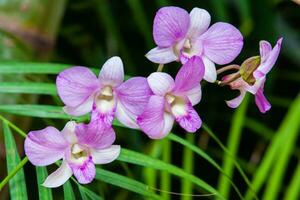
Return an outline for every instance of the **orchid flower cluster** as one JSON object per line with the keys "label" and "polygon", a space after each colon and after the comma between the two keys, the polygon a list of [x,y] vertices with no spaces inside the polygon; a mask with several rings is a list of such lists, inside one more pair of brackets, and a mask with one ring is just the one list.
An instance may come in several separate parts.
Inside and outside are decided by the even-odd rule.
{"label": "orchid flower cluster", "polygon": [[[233,61],[239,54],[243,46],[243,37],[239,30],[227,23],[218,22],[210,26],[211,16],[205,9],[195,8],[189,13],[180,7],[163,7],[156,13],[153,26],[153,37],[157,46],[146,54],[147,58],[160,66],[158,71],[151,74],[147,77],[133,77],[124,81],[124,70],[121,58],[113,57],[106,61],[102,67],[98,77],[88,68],[79,66],[70,68],[63,71],[57,76],[56,83],[59,96],[65,105],[63,111],[72,116],[79,116],[90,114],[90,122],[86,124],[71,121],[66,124],[63,130],[59,131],[53,127],[48,127],[42,130],[29,132],[25,142],[25,152],[32,164],[39,166],[47,166],[62,159],[61,165],[57,170],[47,177],[43,185],[47,187],[57,187],[63,184],[74,174],[79,183],[84,184],[90,183],[95,177],[95,164],[101,164],[110,163],[120,155],[120,145],[112,145],[117,137],[111,125],[115,118],[129,128],[140,129],[148,136],[153,139],[160,139],[166,136],[171,130],[175,121],[187,132],[194,133],[201,127],[202,122],[197,112],[193,107],[200,102],[202,94],[200,84],[203,80],[223,86],[228,85],[231,89],[241,91],[239,96],[227,102],[228,106],[234,108],[239,106],[247,91],[255,96],[255,103],[263,114],[272,107],[263,94],[267,73],[272,69],[279,55],[282,39],[280,38],[274,48],[266,41],[260,41],[260,55],[248,58],[240,65],[229,65],[216,70],[216,65],[226,65]],[[168,74],[161,71],[163,65],[174,61],[181,62],[182,66],[174,79]],[[217,75],[229,70],[235,70],[235,73],[227,74],[217,81]]]}

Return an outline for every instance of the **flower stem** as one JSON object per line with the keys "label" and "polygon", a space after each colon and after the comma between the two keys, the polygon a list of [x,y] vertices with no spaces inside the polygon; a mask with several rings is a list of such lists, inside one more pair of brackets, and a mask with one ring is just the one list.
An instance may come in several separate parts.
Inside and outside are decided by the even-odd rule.
{"label": "flower stem", "polygon": [[12,171],[8,174],[0,184],[0,192],[2,189],[9,181],[11,179],[15,176],[20,169],[22,169],[22,168],[28,161],[28,157],[25,157]]}
{"label": "flower stem", "polygon": [[21,136],[25,138],[26,138],[27,134],[11,122],[1,115],[0,116],[0,120],[1,120],[6,123],[14,130]]}
{"label": "flower stem", "polygon": [[158,69],[157,67],[157,72],[162,72],[164,65],[165,64],[159,64]]}
{"label": "flower stem", "polygon": [[230,65],[220,68],[221,69],[217,70],[217,73],[218,75],[226,71],[231,70],[239,70],[240,68],[240,66],[235,64],[231,65]]}
{"label": "flower stem", "polygon": [[232,82],[236,80],[241,77],[240,73],[238,72],[234,74],[233,75],[230,79],[229,79],[225,81],[220,81],[219,80],[218,85],[223,86],[227,85]]}

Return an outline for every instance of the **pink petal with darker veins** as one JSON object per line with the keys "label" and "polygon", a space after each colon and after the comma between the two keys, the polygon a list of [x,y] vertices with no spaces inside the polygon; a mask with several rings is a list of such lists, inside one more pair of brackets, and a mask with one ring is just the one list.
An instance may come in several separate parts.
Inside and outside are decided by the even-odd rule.
{"label": "pink petal with darker veins", "polygon": [[174,93],[184,93],[194,88],[199,86],[199,84],[202,79],[204,75],[205,68],[203,62],[201,58],[197,56],[193,56],[193,57],[189,59],[187,63],[182,66],[176,76],[175,81],[175,86],[173,90]]}
{"label": "pink petal with darker veins", "polygon": [[107,86],[112,86],[114,87],[119,85],[123,82],[124,78],[124,70],[123,63],[120,57],[114,56],[107,60],[103,65],[101,70],[100,71],[99,75],[99,79],[102,85]]}
{"label": "pink petal with darker veins", "polygon": [[25,152],[30,162],[37,166],[45,166],[53,163],[60,159],[64,156],[65,152],[68,147],[69,144],[62,134],[55,128],[53,127],[47,127],[47,128],[37,131],[31,131],[26,137],[24,146]]}
{"label": "pink petal with darker veins", "polygon": [[137,118],[137,122],[143,132],[145,132],[150,138],[155,139],[160,139],[166,136],[171,130],[174,122],[174,118],[170,114],[165,112],[165,101],[164,97],[154,95],[150,97],[149,102],[146,107],[143,113]]}
{"label": "pink petal with darker veins", "polygon": [[181,8],[172,6],[168,6],[170,7],[164,7],[158,10],[154,19],[153,28],[153,36],[156,44],[160,47],[169,47],[173,45],[177,42],[185,37],[187,33],[189,27],[190,19],[188,12]]}
{"label": "pink petal with darker veins", "polygon": [[140,77],[135,77],[128,80],[116,88],[116,92],[118,100],[116,112],[116,116],[120,122],[127,126],[131,128],[138,128],[138,124],[137,126],[136,121],[137,116],[141,114],[146,106],[148,102],[151,95],[153,94],[149,86],[146,78]]}
{"label": "pink petal with darker veins", "polygon": [[75,107],[79,106],[87,100],[99,87],[99,82],[97,78],[93,72],[89,69],[85,67],[73,67],[63,71],[57,76],[56,83],[58,94],[62,100],[65,104],[66,105],[70,107]]}
{"label": "pink petal with darker veins", "polygon": [[155,72],[151,74],[150,74],[147,79],[149,86],[154,94],[161,96],[163,96],[167,93],[173,90],[173,89],[175,85],[174,80],[169,74],[162,72]]}
{"label": "pink petal with darker veins", "polygon": [[111,127],[107,127],[100,123],[96,121],[91,121],[88,125],[84,124],[78,124],[75,129],[75,131],[78,141],[79,144],[88,146],[89,147],[96,149],[104,149],[112,145],[115,140],[116,136],[114,131]]}
{"label": "pink petal with darker veins", "polygon": [[80,184],[87,184],[91,182],[95,177],[96,172],[95,165],[93,162],[91,155],[82,165],[79,165],[71,163],[69,164],[74,174],[74,175]]}
{"label": "pink petal with darker veins", "polygon": [[198,38],[202,42],[204,54],[207,58],[216,63],[220,65],[227,64],[234,60],[238,55],[240,53],[243,46],[243,37],[239,30],[230,24],[221,22],[219,22],[214,24],[203,34]]}

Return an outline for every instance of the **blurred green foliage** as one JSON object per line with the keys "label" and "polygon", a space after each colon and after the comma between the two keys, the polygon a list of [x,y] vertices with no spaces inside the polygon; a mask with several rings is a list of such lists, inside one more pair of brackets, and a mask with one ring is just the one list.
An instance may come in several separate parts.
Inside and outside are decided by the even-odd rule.
{"label": "blurred green foliage", "polygon": [[[300,184],[299,167],[300,160],[299,141],[300,113],[299,109],[300,63],[300,6],[290,0],[233,0],[189,1],[158,0],[154,1],[130,0],[123,1],[113,0],[74,0],[66,2],[61,0],[50,1],[32,0],[0,0],[0,113],[11,113],[6,116],[25,131],[42,128],[50,124],[61,128],[69,117],[61,113],[61,102],[57,97],[54,85],[55,75],[61,70],[72,65],[80,65],[99,69],[110,56],[119,55],[123,60],[126,74],[132,76],[147,76],[158,67],[143,56],[155,45],[152,36],[152,24],[155,13],[161,6],[172,5],[179,6],[189,11],[194,7],[200,7],[208,10],[212,18],[212,23],[219,21],[226,21],[238,27],[244,35],[244,47],[242,52],[233,63],[240,64],[247,58],[259,54],[258,44],[259,40],[268,40],[273,45],[280,36],[284,38],[280,56],[266,83],[266,95],[273,107],[267,114],[261,114],[255,106],[252,95],[236,112],[228,108],[223,100],[231,99],[237,94],[229,89],[207,84],[203,85],[203,99],[196,108],[203,120],[213,131],[214,135],[205,127],[193,136],[189,136],[183,141],[173,135],[162,141],[154,142],[138,131],[126,129],[119,126],[115,127],[118,136],[117,143],[125,147],[151,156],[152,162],[143,164],[143,160],[134,160],[136,152],[126,152],[119,160],[128,161],[128,165],[118,161],[98,171],[96,181],[86,187],[79,186],[72,180],[62,188],[52,190],[53,199],[142,199],[152,199],[159,195],[164,199],[199,199],[188,195],[181,196],[175,193],[205,194],[201,180],[217,189],[219,193],[227,199],[239,199],[239,191],[247,199],[254,199],[253,191],[257,192],[258,199],[299,199]],[[33,166],[28,164],[24,169],[29,199],[37,199],[40,193],[50,194],[37,186],[36,173],[45,175],[43,168],[36,171]],[[11,159],[5,156],[4,135],[10,138],[6,145],[14,146],[9,129],[6,124],[0,135],[0,162]],[[174,75],[180,66],[177,62],[164,67],[165,71]],[[7,169],[1,165],[0,180],[6,177],[12,166],[8,165]],[[8,186],[0,194],[0,199],[9,199]],[[175,127],[172,132],[182,137],[186,134],[182,129]],[[23,147],[23,138],[16,136],[16,146]],[[240,172],[239,165],[249,178],[250,186]],[[14,115],[36,116],[29,121],[23,116],[15,119]],[[30,63],[34,61],[63,63],[66,65],[41,63]],[[24,176],[20,173],[14,178],[21,178]],[[181,178],[171,175],[178,172]],[[41,107],[32,104],[46,104]],[[20,150],[20,158],[25,155]],[[14,190],[10,188],[10,192],[19,192]],[[31,104],[25,106],[16,104]],[[157,169],[163,170],[161,174]],[[11,184],[15,184],[13,178]]]}

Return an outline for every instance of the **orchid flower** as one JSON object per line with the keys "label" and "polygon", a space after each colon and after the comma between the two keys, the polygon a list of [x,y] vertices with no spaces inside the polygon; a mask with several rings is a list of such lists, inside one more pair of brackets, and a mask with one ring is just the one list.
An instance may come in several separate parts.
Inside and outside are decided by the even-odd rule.
{"label": "orchid flower", "polygon": [[196,111],[194,110],[193,106],[199,103],[201,99],[201,89],[200,82],[204,75],[204,64],[200,57],[193,56],[186,64],[185,63],[179,71],[174,81],[170,75],[162,72],[154,72],[147,78],[149,85],[154,94],[150,98],[148,103],[143,113],[137,118],[137,122],[143,131],[152,139],[158,139],[162,138],[168,134],[172,128],[175,119],[183,129],[189,132],[196,132],[201,126],[202,122]]}
{"label": "orchid flower", "polygon": [[124,78],[124,72],[122,60],[118,57],[113,57],[106,61],[101,70],[98,79],[91,70],[85,67],[73,67],[65,70],[58,75],[56,82],[58,93],[60,97],[65,104],[64,110],[67,114],[75,116],[83,115],[92,111],[91,121],[96,120],[110,127],[115,115],[121,123],[122,123],[131,128],[137,128],[136,119],[146,105],[151,94],[152,94],[147,82],[146,78],[140,77],[135,77],[123,82]]}
{"label": "orchid flower", "polygon": [[[255,102],[260,111],[260,112],[264,113],[271,109],[271,105],[263,94],[264,90],[264,85],[266,78],[267,73],[271,70],[275,63],[278,57],[281,48],[282,38],[280,38],[277,43],[273,49],[270,43],[266,41],[260,41],[260,62],[257,68],[253,72],[253,77],[255,81],[251,86],[241,77],[234,81],[230,83],[231,89],[235,89],[240,90],[240,95],[232,100],[226,102],[229,107],[234,108],[238,107],[241,103],[246,93],[249,92],[255,95]],[[230,78],[230,75],[224,78]]]}
{"label": "orchid flower", "polygon": [[153,36],[157,47],[149,51],[146,56],[149,60],[155,63],[164,64],[180,60],[183,64],[190,58],[195,55],[202,58],[205,68],[204,79],[209,82],[213,82],[216,81],[216,72],[215,63],[221,65],[226,64],[234,60],[241,50],[243,45],[243,37],[239,30],[227,23],[219,22],[214,24],[208,29],[211,19],[210,15],[206,10],[198,8],[193,8],[190,14],[182,8],[170,6],[161,8],[156,14],[153,26]]}
{"label": "orchid flower", "polygon": [[110,163],[118,157],[120,152],[120,145],[112,145],[115,140],[115,133],[112,128],[104,128],[99,126],[99,123],[90,123],[89,125],[81,124],[77,124],[73,121],[69,121],[61,132],[52,126],[41,130],[29,132],[24,145],[26,155],[31,163],[37,166],[47,166],[61,159],[63,159],[61,166],[54,172],[48,176],[43,184],[43,186],[52,188],[61,186],[74,174],[79,183],[84,184],[90,183],[95,178],[95,164],[103,164]]}

